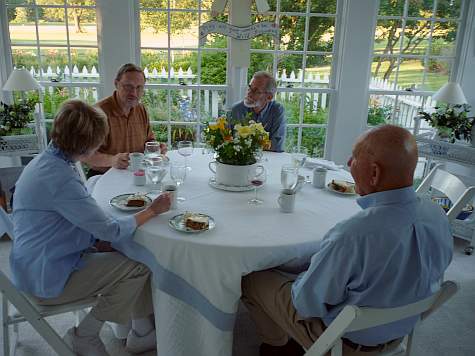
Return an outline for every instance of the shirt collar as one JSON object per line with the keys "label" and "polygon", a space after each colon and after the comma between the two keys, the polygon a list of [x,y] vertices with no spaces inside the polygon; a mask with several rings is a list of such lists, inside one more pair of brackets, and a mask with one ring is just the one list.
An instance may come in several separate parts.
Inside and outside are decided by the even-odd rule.
{"label": "shirt collar", "polygon": [[373,193],[363,196],[357,199],[358,205],[363,209],[382,205],[399,204],[409,203],[416,200],[417,196],[412,186],[407,187]]}
{"label": "shirt collar", "polygon": [[266,115],[268,110],[270,109],[271,105],[273,102],[274,101],[269,101],[271,102],[268,102],[265,106],[257,115],[257,117],[262,117]]}
{"label": "shirt collar", "polygon": [[[123,113],[120,106],[118,96],[117,90],[114,90],[112,97],[112,102],[113,104],[111,110],[115,116],[120,117],[128,117],[128,116]],[[129,112],[129,116],[130,116],[135,109],[135,107],[132,107],[131,111]]]}
{"label": "shirt collar", "polygon": [[45,151],[53,155],[54,156],[59,158],[65,161],[70,164],[75,162],[70,158],[70,157],[56,146],[55,146],[53,142],[50,142],[48,146]]}

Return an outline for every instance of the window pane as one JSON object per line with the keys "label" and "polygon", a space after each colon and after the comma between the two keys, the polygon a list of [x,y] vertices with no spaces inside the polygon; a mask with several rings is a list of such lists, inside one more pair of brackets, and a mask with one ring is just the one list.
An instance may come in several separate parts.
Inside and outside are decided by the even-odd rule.
{"label": "window pane", "polygon": [[86,45],[97,46],[97,32],[96,13],[95,9],[81,8],[70,8],[66,11],[68,12],[69,28],[69,32],[70,44],[74,46],[82,45]]}
{"label": "window pane", "polygon": [[294,0],[290,1],[281,1],[281,12],[306,12],[307,2],[307,0]]}
{"label": "window pane", "polygon": [[431,32],[431,21],[407,21],[404,33],[404,36],[402,53],[407,54],[415,54],[422,55],[426,54],[428,45],[428,38]]}
{"label": "window pane", "polygon": [[415,17],[424,17],[428,18],[432,17],[433,13],[434,0],[409,0],[408,12],[408,16]]}
{"label": "window pane", "polygon": [[197,0],[175,0],[170,2],[170,8],[181,9],[197,9],[199,1]]}
{"label": "window pane", "polygon": [[199,35],[198,24],[198,14],[194,13],[186,12],[175,12],[171,14],[171,23],[170,46],[173,47],[177,47],[181,48],[185,47],[196,48],[198,47],[198,39]]}
{"label": "window pane", "polygon": [[168,108],[167,101],[168,103],[168,97],[167,90],[161,89],[148,89],[146,88],[143,96],[141,101],[147,109],[147,111],[151,121],[168,121],[169,117]]}
{"label": "window pane", "polygon": [[395,90],[395,77],[397,66],[397,58],[395,57],[388,58],[378,57],[374,57],[371,71],[372,75],[372,79],[370,83],[370,89],[378,89]]}
{"label": "window pane", "polygon": [[185,89],[181,90],[170,90],[171,100],[171,121],[176,121],[197,122],[197,109],[196,105],[197,101],[197,91],[190,89]]}
{"label": "window pane", "polygon": [[[80,81],[99,82],[99,75],[98,54],[98,49],[86,48],[71,48],[71,61],[73,68],[73,72],[72,81]],[[74,73],[74,69],[75,65],[78,69],[80,73]]]}
{"label": "window pane", "polygon": [[197,141],[197,137],[196,133],[197,129],[197,125],[172,125],[171,128],[171,141],[172,147],[176,147],[177,142],[185,140],[193,141],[195,142]]}
{"label": "window pane", "polygon": [[402,16],[403,14],[405,0],[380,0],[379,15],[382,16]]}
{"label": "window pane", "polygon": [[275,37],[269,34],[264,34],[251,39],[251,48],[254,49],[274,49],[275,45]]}
{"label": "window pane", "polygon": [[53,119],[62,102],[63,102],[71,97],[69,89],[65,87],[52,87],[44,86],[43,89],[44,93],[44,97],[43,106],[45,115],[45,119]]}
{"label": "window pane", "polygon": [[227,54],[226,52],[208,51],[203,51],[201,61],[201,84],[226,84],[226,70]]}
{"label": "window pane", "polygon": [[452,60],[444,60],[433,58],[429,58],[428,61],[426,80],[424,84],[422,89],[432,91],[436,91],[449,81],[450,74],[452,70],[453,62]]}
{"label": "window pane", "polygon": [[335,20],[334,18],[318,17],[311,17],[309,23],[308,51],[323,51],[332,52],[333,48],[334,38],[334,30],[335,32],[334,24]]}
{"label": "window pane", "polygon": [[267,71],[272,73],[273,69],[273,53],[251,53],[250,62],[251,62],[250,67],[248,71],[248,82],[250,81],[254,73],[258,71]]}
{"label": "window pane", "polygon": [[460,14],[462,0],[438,0],[437,5],[436,13],[436,17],[445,18],[459,18]]}
{"label": "window pane", "polygon": [[304,112],[303,123],[308,124],[326,124],[328,121],[328,110],[330,103],[330,94],[324,93],[306,93],[304,97]]}
{"label": "window pane", "polygon": [[38,7],[39,18],[38,25],[39,39],[43,45],[67,45],[67,37],[65,23],[65,12],[64,8],[52,8]]}
{"label": "window pane", "polygon": [[33,67],[33,68],[38,69],[38,59],[37,52],[36,48],[32,47],[16,47],[12,46],[12,54],[13,66],[19,68],[24,67],[29,70]]}
{"label": "window pane", "polygon": [[154,131],[155,135],[157,141],[162,142],[168,142],[168,125],[166,124],[152,124],[152,130]]}
{"label": "window pane", "polygon": [[329,79],[331,71],[332,56],[320,56],[308,55],[306,63],[306,71],[305,86],[315,88],[329,88]]}
{"label": "window pane", "polygon": [[221,90],[201,90],[201,113],[200,122],[206,122],[212,120],[225,115],[225,110],[224,105],[226,97],[226,92]]}
{"label": "window pane", "polygon": [[287,120],[287,124],[300,124],[300,108],[301,104],[302,94],[290,92],[277,92],[275,100],[282,104],[285,109],[285,115]]}
{"label": "window pane", "polygon": [[167,12],[163,11],[140,11],[141,45],[143,47],[168,47],[168,17]]}
{"label": "window pane", "polygon": [[[326,134],[326,128],[317,127],[319,128],[312,128],[306,127],[302,129],[302,140],[301,147],[305,147],[309,155],[313,157],[324,157],[324,149]],[[306,172],[311,173],[310,170]]]}
{"label": "window pane", "polygon": [[[170,75],[170,83],[191,84],[197,82],[197,66],[196,68],[197,60],[197,52],[187,51],[170,51],[171,64]],[[187,71],[190,69],[192,71]]]}
{"label": "window pane", "polygon": [[[69,66],[68,57],[66,48],[42,47],[40,51],[41,55],[41,68],[45,73],[43,76],[43,80],[48,80],[55,79],[60,80],[67,71],[66,66]],[[58,73],[58,68],[59,70],[60,73]],[[69,78],[66,79],[69,80]]]}
{"label": "window pane", "polygon": [[335,14],[336,10],[337,0],[328,0],[326,1],[311,1],[311,13],[318,13]]}
{"label": "window pane", "polygon": [[450,56],[455,56],[456,42],[456,37],[457,33],[458,23],[452,21],[447,22],[435,22],[434,27],[434,31],[432,43],[431,48],[431,55]]}
{"label": "window pane", "polygon": [[280,42],[280,50],[303,50],[303,46],[305,29],[305,17],[297,16],[281,16],[280,21],[280,33],[281,37]]}
{"label": "window pane", "polygon": [[368,126],[375,126],[383,124],[388,123],[392,114],[393,108],[393,104],[396,96],[384,95],[370,95],[369,103],[368,108],[368,117],[367,122]]}
{"label": "window pane", "polygon": [[36,32],[34,24],[35,20],[35,10],[31,8],[16,7],[8,9],[9,28],[10,33],[10,37],[12,44],[23,44],[25,43],[32,44],[36,43]]}
{"label": "window pane", "polygon": [[142,50],[141,55],[141,65],[146,73],[147,83],[164,83],[168,82],[168,51]]}
{"label": "window pane", "polygon": [[281,75],[283,77],[282,81],[282,85],[287,87],[300,86],[302,81],[302,73],[301,69],[303,66],[303,57],[304,56],[300,55],[283,54],[278,57],[278,71]]}
{"label": "window pane", "polygon": [[400,45],[402,29],[402,25],[401,21],[397,20],[379,20],[378,19],[375,34],[374,54],[395,54],[400,53]]}

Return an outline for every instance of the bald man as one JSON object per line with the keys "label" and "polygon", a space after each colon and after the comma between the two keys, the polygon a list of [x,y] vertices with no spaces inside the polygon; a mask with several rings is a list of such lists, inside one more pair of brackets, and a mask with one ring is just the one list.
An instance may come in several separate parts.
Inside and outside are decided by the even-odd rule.
{"label": "bald man", "polygon": [[[322,241],[319,249],[298,275],[283,274],[276,270],[254,272],[242,279],[242,299],[249,310],[262,340],[260,355],[304,355],[304,348],[308,349],[346,305],[366,306],[380,308],[389,308],[409,304],[425,298],[437,291],[444,272],[451,260],[453,241],[445,213],[439,207],[428,200],[418,198],[412,186],[414,172],[418,158],[415,138],[407,131],[397,126],[385,125],[372,130],[362,135],[355,144],[348,165],[356,184],[356,190],[360,197],[356,201],[363,210],[350,218],[339,223],[327,232]],[[373,355],[385,350],[394,350],[414,326],[417,318],[410,318],[404,320],[365,330],[345,334],[343,340],[343,355]]]}

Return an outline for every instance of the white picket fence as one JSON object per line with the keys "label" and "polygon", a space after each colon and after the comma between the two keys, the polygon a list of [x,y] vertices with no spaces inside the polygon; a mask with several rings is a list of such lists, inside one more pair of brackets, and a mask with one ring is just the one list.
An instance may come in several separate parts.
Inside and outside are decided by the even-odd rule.
{"label": "white picket fence", "polygon": [[[390,106],[394,108],[391,117],[393,122],[409,128],[414,126],[414,118],[420,110],[429,111],[437,104],[430,97],[424,98],[420,96],[406,95],[371,95],[372,100],[379,106]],[[56,81],[71,77],[73,82],[99,82],[99,73],[94,65],[90,70],[85,66],[80,70],[75,64],[71,71],[68,65],[62,69],[58,66],[54,71],[50,65],[44,70],[31,67],[30,72],[34,77],[43,81]],[[316,88],[328,88],[329,80],[328,75],[306,72],[304,81],[302,81],[303,73],[301,69],[292,72],[288,75],[285,69],[278,73],[276,79],[282,87],[295,87],[300,86]],[[161,81],[170,78],[174,81],[190,85],[196,77],[190,68],[184,71],[181,67],[177,70],[172,67],[169,74],[164,67],[160,71],[155,68],[151,70],[145,67],[144,72],[146,77],[149,82]],[[217,117],[223,99],[219,95],[219,91],[204,90],[203,99],[203,109],[213,117]],[[325,109],[328,105],[328,93],[306,93],[306,106],[315,113],[318,109]],[[370,83],[370,89],[383,90],[404,90],[389,81],[372,77]],[[280,101],[288,101],[298,94],[290,92],[281,92],[276,95]],[[186,88],[181,91],[183,96],[192,103],[193,90]],[[78,97],[84,95],[79,87],[74,87],[74,94]],[[86,90],[92,90],[93,99],[98,100],[97,90],[93,87]],[[54,87],[50,86],[46,89],[53,95]]]}

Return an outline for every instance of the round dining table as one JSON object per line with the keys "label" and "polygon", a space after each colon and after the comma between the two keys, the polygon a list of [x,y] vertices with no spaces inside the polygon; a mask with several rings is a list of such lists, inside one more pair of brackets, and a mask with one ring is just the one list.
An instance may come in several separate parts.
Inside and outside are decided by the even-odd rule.
{"label": "round dining table", "polygon": [[[233,328],[241,294],[241,277],[249,273],[283,265],[290,266],[306,261],[318,250],[320,241],[328,230],[338,223],[359,211],[355,195],[342,195],[326,189],[316,189],[308,181],[297,194],[294,213],[282,213],[277,202],[281,189],[281,166],[291,162],[291,155],[284,153],[265,152],[260,163],[266,168],[267,178],[265,184],[258,189],[258,197],[264,201],[261,205],[252,205],[247,202],[254,194],[253,190],[239,192],[217,189],[212,180],[214,176],[207,165],[214,158],[200,149],[195,149],[193,154],[187,161],[191,169],[187,173],[184,184],[180,186],[178,192],[185,200],[177,203],[177,209],[169,211],[154,218],[136,230],[133,240],[114,246],[124,254],[147,265],[153,271],[153,293],[157,335],[158,355],[175,356],[232,356]],[[115,196],[127,193],[147,193],[152,189],[150,185],[140,187],[133,185],[133,172],[112,168],[99,178],[91,194],[105,211],[114,216],[122,216],[132,213],[114,208],[109,202]],[[213,229],[197,233],[179,232],[168,223],[171,218],[183,212],[205,213],[214,219],[215,225]],[[351,180],[351,175],[345,170],[336,168],[327,172],[327,183],[332,179]],[[168,153],[171,162],[184,162],[184,158],[174,150]],[[302,166],[300,172],[307,180],[312,177],[312,170]],[[171,181],[168,173],[163,181]]]}

